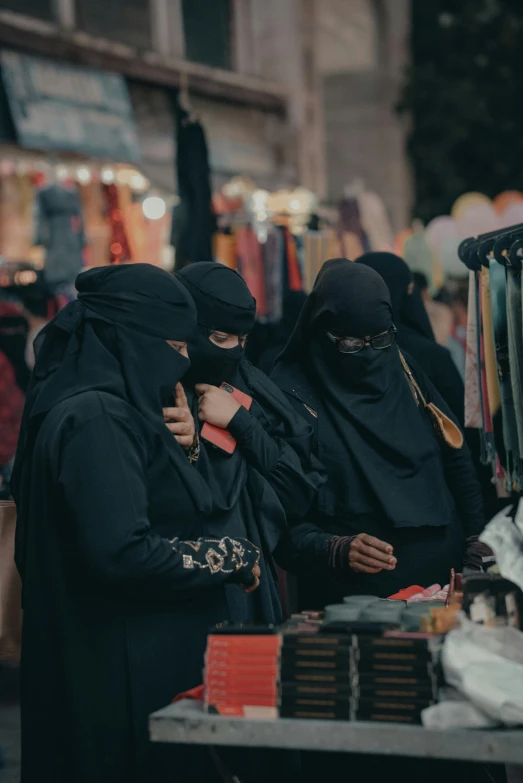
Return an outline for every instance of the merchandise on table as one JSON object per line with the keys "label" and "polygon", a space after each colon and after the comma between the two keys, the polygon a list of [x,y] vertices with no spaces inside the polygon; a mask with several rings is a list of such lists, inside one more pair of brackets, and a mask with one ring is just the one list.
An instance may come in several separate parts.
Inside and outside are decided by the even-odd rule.
{"label": "merchandise on table", "polygon": [[205,705],[207,710],[221,715],[258,718],[284,717],[341,720],[391,721],[405,723],[420,723],[422,711],[436,702],[440,675],[439,659],[442,642],[437,634],[419,632],[420,625],[435,611],[454,617],[454,611],[444,607],[441,601],[408,604],[400,600],[390,601],[367,596],[353,596],[340,605],[328,607],[322,617],[318,612],[295,615],[276,633],[274,629],[240,626],[218,629],[209,636],[205,664]]}
{"label": "merchandise on table", "polygon": [[272,628],[260,629],[237,626],[229,627],[209,635],[205,660],[205,706],[208,711],[223,715],[253,717],[277,717],[277,711],[279,695],[279,660],[281,639]]}

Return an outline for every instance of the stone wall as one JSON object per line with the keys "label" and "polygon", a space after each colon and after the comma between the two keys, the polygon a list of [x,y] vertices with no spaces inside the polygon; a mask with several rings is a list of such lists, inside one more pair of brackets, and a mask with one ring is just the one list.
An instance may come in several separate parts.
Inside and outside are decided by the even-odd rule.
{"label": "stone wall", "polygon": [[319,62],[322,74],[323,100],[326,142],[326,162],[328,198],[337,202],[350,182],[361,178],[367,188],[376,192],[384,199],[395,229],[399,230],[410,224],[411,178],[405,154],[405,132],[393,109],[398,97],[401,76],[407,61],[408,36],[410,27],[408,0],[318,0],[320,25],[319,34]]}

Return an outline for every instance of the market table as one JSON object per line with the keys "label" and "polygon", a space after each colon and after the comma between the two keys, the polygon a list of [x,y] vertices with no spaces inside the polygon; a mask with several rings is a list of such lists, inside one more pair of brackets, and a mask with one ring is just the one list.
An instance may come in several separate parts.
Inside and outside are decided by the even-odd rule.
{"label": "market table", "polygon": [[149,720],[150,738],[154,742],[225,746],[261,747],[313,751],[379,754],[523,765],[523,730],[437,730],[391,723],[381,723],[286,719],[266,720],[251,720],[243,718],[229,718],[206,714],[200,702],[183,701],[167,707],[152,715]]}

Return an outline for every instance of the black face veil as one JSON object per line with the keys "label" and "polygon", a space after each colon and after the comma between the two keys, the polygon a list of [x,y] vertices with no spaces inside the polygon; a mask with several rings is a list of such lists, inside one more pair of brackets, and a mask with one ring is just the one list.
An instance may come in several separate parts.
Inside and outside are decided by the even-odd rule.
{"label": "black face veil", "polygon": [[206,513],[211,511],[211,498],[204,483],[190,465],[183,451],[164,425],[161,401],[166,388],[173,389],[188,370],[190,362],[168,344],[166,340],[187,341],[194,330],[196,319],[195,305],[187,292],[171,275],[149,264],[133,264],[100,268],[84,272],[77,278],[78,300],[67,306],[41,332],[36,344],[36,362],[26,402],[13,479],[14,489],[24,462],[30,459],[31,445],[46,414],[62,401],[87,391],[106,392],[120,398],[135,408],[164,441],[174,466],[186,484],[197,508]]}
{"label": "black face veil", "polygon": [[178,274],[178,278],[188,290],[195,302],[197,310],[198,325],[189,342],[189,353],[192,366],[188,381],[194,383],[207,383],[218,386],[225,381],[233,384],[240,363],[244,357],[244,350],[240,345],[231,349],[222,348],[209,340],[210,332],[216,331],[239,336],[247,335],[253,329],[256,309],[256,304],[243,278],[234,271],[221,264],[212,262],[202,262],[188,266]]}
{"label": "black face veil", "polygon": [[430,425],[419,411],[403,371],[397,346],[376,352],[370,345],[353,355],[343,355],[327,336],[327,332],[347,337],[372,337],[392,327],[392,309],[388,289],[380,275],[366,266],[353,263],[345,259],[333,259],[324,265],[300,317],[294,333],[276,365],[272,378],[285,390],[296,394],[318,414],[318,453],[328,472],[328,483],[320,490],[319,507],[326,515],[357,520],[378,513],[394,527],[438,526],[447,524],[452,516],[447,496],[442,493],[439,478],[442,471],[437,444]]}

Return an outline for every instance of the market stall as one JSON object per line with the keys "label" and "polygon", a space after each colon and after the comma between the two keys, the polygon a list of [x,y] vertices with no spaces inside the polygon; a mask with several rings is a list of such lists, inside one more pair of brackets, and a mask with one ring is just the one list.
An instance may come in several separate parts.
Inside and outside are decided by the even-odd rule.
{"label": "market stall", "polygon": [[267,720],[251,720],[244,718],[229,718],[204,713],[202,704],[192,701],[185,701],[171,705],[150,717],[150,737],[153,742],[245,747],[276,748],[329,752],[362,753],[443,759],[523,765],[523,730],[461,730],[445,731],[396,724],[289,719]]}

